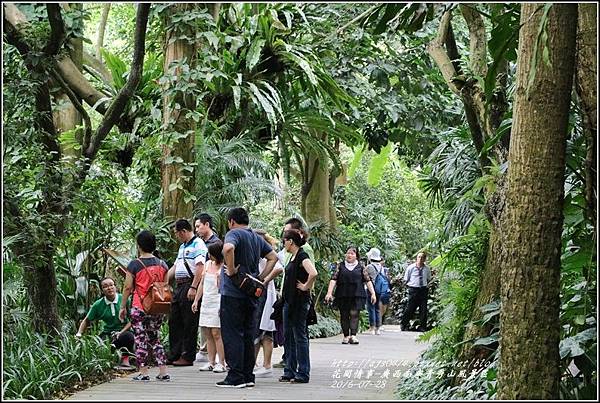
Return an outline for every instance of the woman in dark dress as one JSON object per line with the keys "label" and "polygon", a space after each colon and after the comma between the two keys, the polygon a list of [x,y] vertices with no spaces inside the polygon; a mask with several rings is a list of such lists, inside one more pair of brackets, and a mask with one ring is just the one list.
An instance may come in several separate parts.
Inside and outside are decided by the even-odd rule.
{"label": "woman in dark dress", "polygon": [[310,305],[310,291],[317,276],[316,270],[307,253],[302,249],[305,239],[298,230],[292,229],[284,232],[283,239],[285,249],[293,255],[285,268],[285,275],[283,289],[283,321],[285,338],[284,349],[286,358],[283,376],[279,378],[279,382],[308,383],[310,376],[310,362],[307,317]]}
{"label": "woman in dark dress", "polygon": [[345,260],[338,265],[332,276],[325,299],[327,303],[334,299],[333,293],[335,288],[335,304],[340,311],[340,321],[344,336],[342,344],[358,344],[359,342],[356,336],[358,329],[360,310],[364,309],[367,297],[364,285],[366,283],[373,305],[376,301],[376,298],[372,282],[368,273],[364,265],[360,262],[357,248],[352,246],[347,249]]}

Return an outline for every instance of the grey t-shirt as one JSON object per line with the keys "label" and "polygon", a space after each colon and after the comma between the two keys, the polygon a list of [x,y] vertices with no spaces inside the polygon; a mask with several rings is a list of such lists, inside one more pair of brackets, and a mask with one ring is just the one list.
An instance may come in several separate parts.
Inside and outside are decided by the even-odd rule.
{"label": "grey t-shirt", "polygon": [[[259,276],[259,260],[272,251],[271,246],[260,236],[255,233],[249,228],[236,228],[229,231],[225,236],[224,243],[230,243],[235,246],[234,253],[234,262],[237,267],[239,264],[239,273],[247,273],[255,277]],[[227,275],[224,269],[221,274],[221,295],[239,298],[246,298],[247,296],[235,286]]]}

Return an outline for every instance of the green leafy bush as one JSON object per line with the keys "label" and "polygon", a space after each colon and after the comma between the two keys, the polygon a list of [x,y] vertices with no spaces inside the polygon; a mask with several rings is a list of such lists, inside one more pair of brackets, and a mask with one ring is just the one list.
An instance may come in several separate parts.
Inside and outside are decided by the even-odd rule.
{"label": "green leafy bush", "polygon": [[54,399],[57,393],[65,391],[77,381],[92,380],[96,381],[108,378],[108,374],[115,360],[115,353],[111,352],[110,345],[97,336],[89,336],[78,339],[69,335],[52,339],[34,332],[25,322],[18,322],[16,327],[8,330],[5,327],[3,359],[4,363],[3,382],[3,398],[10,399]]}
{"label": "green leafy bush", "polygon": [[309,332],[309,338],[321,338],[334,336],[339,334],[342,332],[340,323],[336,319],[329,317],[323,316],[317,312],[318,323],[314,325],[310,325],[308,328]]}
{"label": "green leafy bush", "polygon": [[[420,361],[404,374],[400,381],[396,394],[397,398],[404,400],[481,400],[494,399],[496,394],[498,354],[494,354],[491,361],[482,362],[470,371],[463,369],[463,365],[455,360],[449,361],[441,361],[424,353]],[[455,382],[458,377],[459,382]]]}

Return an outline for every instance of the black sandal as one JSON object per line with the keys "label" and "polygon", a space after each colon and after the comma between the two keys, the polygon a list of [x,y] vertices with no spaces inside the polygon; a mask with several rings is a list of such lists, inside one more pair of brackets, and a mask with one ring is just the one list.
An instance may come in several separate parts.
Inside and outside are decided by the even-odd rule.
{"label": "black sandal", "polygon": [[291,382],[296,378],[291,378],[286,376],[282,376],[279,378],[279,382]]}
{"label": "black sandal", "polygon": [[307,380],[300,379],[296,378],[292,378],[290,381],[290,383],[309,383],[309,381]]}

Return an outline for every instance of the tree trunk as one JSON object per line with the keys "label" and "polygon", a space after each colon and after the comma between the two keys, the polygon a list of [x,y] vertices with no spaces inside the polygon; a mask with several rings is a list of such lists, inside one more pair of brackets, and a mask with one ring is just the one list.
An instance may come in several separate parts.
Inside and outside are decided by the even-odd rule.
{"label": "tree trunk", "polygon": [[[545,63],[542,57],[544,42],[535,51],[539,28],[544,13],[543,4],[530,4],[522,5],[521,17],[522,29],[519,41],[517,83],[509,157],[508,190],[503,239],[508,252],[503,260],[501,276],[501,351],[498,381],[499,387],[498,398],[507,400],[522,399],[559,399],[560,361],[559,351],[560,331],[559,306],[561,237],[563,218],[564,181],[568,117],[574,67],[577,4],[553,4],[547,17],[548,50],[551,64]],[[529,86],[532,58],[537,55],[534,81]]]}
{"label": "tree trunk", "polygon": [[101,63],[102,61],[101,50],[103,46],[105,30],[107,22],[110,9],[111,3],[104,3],[100,22],[99,23],[96,43],[95,48],[95,56]]}
{"label": "tree trunk", "polygon": [[[22,30],[27,23],[22,13],[12,4],[4,4],[4,24],[3,28],[5,39],[17,49],[22,56],[28,70],[34,78],[35,86],[32,90],[35,102],[35,127],[39,135],[39,146],[48,157],[42,159],[38,186],[41,191],[40,200],[36,208],[36,220],[24,220],[20,229],[25,247],[18,245],[20,251],[24,251],[18,258],[25,270],[24,277],[31,309],[31,317],[34,329],[38,332],[54,334],[61,329],[61,322],[58,314],[57,297],[57,284],[53,260],[56,254],[57,245],[64,236],[65,219],[73,207],[72,200],[67,196],[80,188],[102,142],[125,109],[127,100],[131,97],[141,78],[145,46],[145,34],[150,6],[149,4],[140,4],[137,11],[134,44],[134,57],[129,76],[126,83],[109,107],[105,116],[93,137],[86,131],[82,153],[85,159],[73,181],[66,183],[60,164],[61,154],[56,127],[52,119],[53,115],[49,85],[50,75],[47,69],[52,63],[56,55],[62,48],[65,35],[65,29],[59,7],[51,2],[46,4],[50,29],[50,37],[42,53],[38,48],[31,48],[22,36]],[[20,210],[18,203],[10,203],[11,214],[20,218],[31,212]],[[88,116],[74,94],[70,99],[84,117]],[[43,57],[40,63],[32,64],[30,57],[32,53]],[[73,93],[66,84],[62,83],[61,87],[68,94]],[[29,221],[35,224],[35,228],[29,227]],[[60,79],[57,73],[53,78]],[[69,59],[70,64],[74,66],[73,62]]]}
{"label": "tree trunk", "polygon": [[[31,310],[30,318],[35,332],[53,335],[60,334],[61,328],[61,322],[58,311],[57,296],[57,283],[54,265],[51,258],[44,261],[35,261],[36,256],[30,256],[34,266],[25,266],[24,275],[24,282],[27,286],[27,292],[29,299]],[[46,249],[37,249],[37,253],[52,257],[55,253],[55,245],[46,245]],[[34,246],[43,246],[38,244]]]}
{"label": "tree trunk", "polygon": [[[195,130],[196,126],[194,119],[185,116],[191,110],[195,110],[195,100],[180,92],[171,95],[167,93],[170,87],[166,87],[163,99],[163,125],[169,133],[175,132],[183,136],[177,139],[173,139],[163,146],[162,177],[162,213],[164,217],[174,220],[181,218],[191,218],[193,210],[194,168],[190,164],[194,163]],[[184,39],[174,39],[182,33],[176,27],[165,34],[165,62],[164,67],[165,75],[173,74],[179,77],[182,73],[180,67],[175,68],[169,67],[171,63],[185,59],[188,65],[192,68],[196,57],[196,48],[194,43]],[[168,19],[196,7],[196,4],[177,4],[172,6]],[[187,36],[195,39],[195,32]]]}
{"label": "tree trunk", "polygon": [[63,194],[62,190],[63,178],[59,164],[61,154],[56,131],[51,118],[52,111],[49,88],[47,84],[41,84],[36,91],[36,108],[37,114],[36,125],[43,138],[42,142],[44,151],[53,157],[44,160],[44,174],[39,179],[44,183],[40,187],[42,191],[42,199],[37,209],[38,216],[44,219],[41,230],[37,231],[34,239],[30,240],[30,250],[36,253],[29,253],[27,258],[21,258],[25,269],[25,283],[27,288],[31,312],[30,318],[36,332],[54,335],[59,333],[61,326],[61,321],[58,313],[57,290],[57,283],[53,260],[56,250],[56,240],[62,238],[64,230],[62,218],[64,211]]}
{"label": "tree trunk", "polygon": [[597,79],[597,5],[593,3],[579,3],[578,8],[577,57],[576,86],[577,93],[581,104],[582,118],[587,150],[585,164],[585,176],[586,180],[585,189],[587,209],[587,214],[594,227],[594,234],[596,230],[596,182],[597,174],[596,170],[597,160],[596,150],[597,134],[597,95],[596,91]]}
{"label": "tree trunk", "polygon": [[[323,222],[330,226],[331,222],[330,207],[332,202],[329,190],[329,172],[328,167],[321,164],[323,159],[316,156],[310,155],[306,157],[304,171],[308,179],[308,188],[302,192],[302,203],[303,209],[302,214],[307,223]],[[329,161],[325,158],[325,164]]]}
{"label": "tree trunk", "polygon": [[[482,174],[488,174],[490,161],[487,155],[481,154],[486,141],[493,137],[501,122],[508,105],[505,95],[506,79],[506,63],[499,67],[496,81],[497,85],[490,105],[486,106],[484,94],[480,84],[474,79],[465,79],[460,63],[461,57],[457,48],[451,23],[452,10],[448,9],[442,16],[437,35],[427,47],[427,51],[440,70],[450,90],[461,98],[474,147],[479,154],[479,163]],[[503,254],[503,247],[500,235],[506,187],[505,177],[499,177],[494,193],[485,195],[486,203],[484,208],[491,225],[486,262],[480,276],[480,285],[478,295],[474,305],[470,322],[476,321],[482,318],[482,307],[499,297],[500,284],[499,269]],[[484,77],[488,68],[485,64],[486,46],[486,36],[480,15],[476,13],[474,8],[461,5],[460,9],[469,29],[470,49],[469,60],[470,70]],[[490,328],[468,324],[463,337],[464,343],[459,353],[461,361],[470,362],[475,358],[482,358],[490,354],[490,349],[473,348],[472,340],[489,335]],[[491,150],[496,161],[501,164],[507,160],[509,136],[505,135]]]}
{"label": "tree trunk", "polygon": [[[64,132],[75,128],[82,125],[82,117],[70,100],[67,94],[60,90],[55,97],[56,104],[59,106],[53,110],[54,124],[59,135]],[[71,46],[69,53],[71,59],[81,73],[83,64],[83,41],[81,38],[71,39]],[[61,143],[62,152],[64,157],[79,158],[81,153],[77,150],[69,143]],[[78,130],[75,134],[75,138],[80,145],[83,137],[83,130]],[[71,5],[81,11],[82,3]],[[81,98],[78,99],[81,103]]]}

